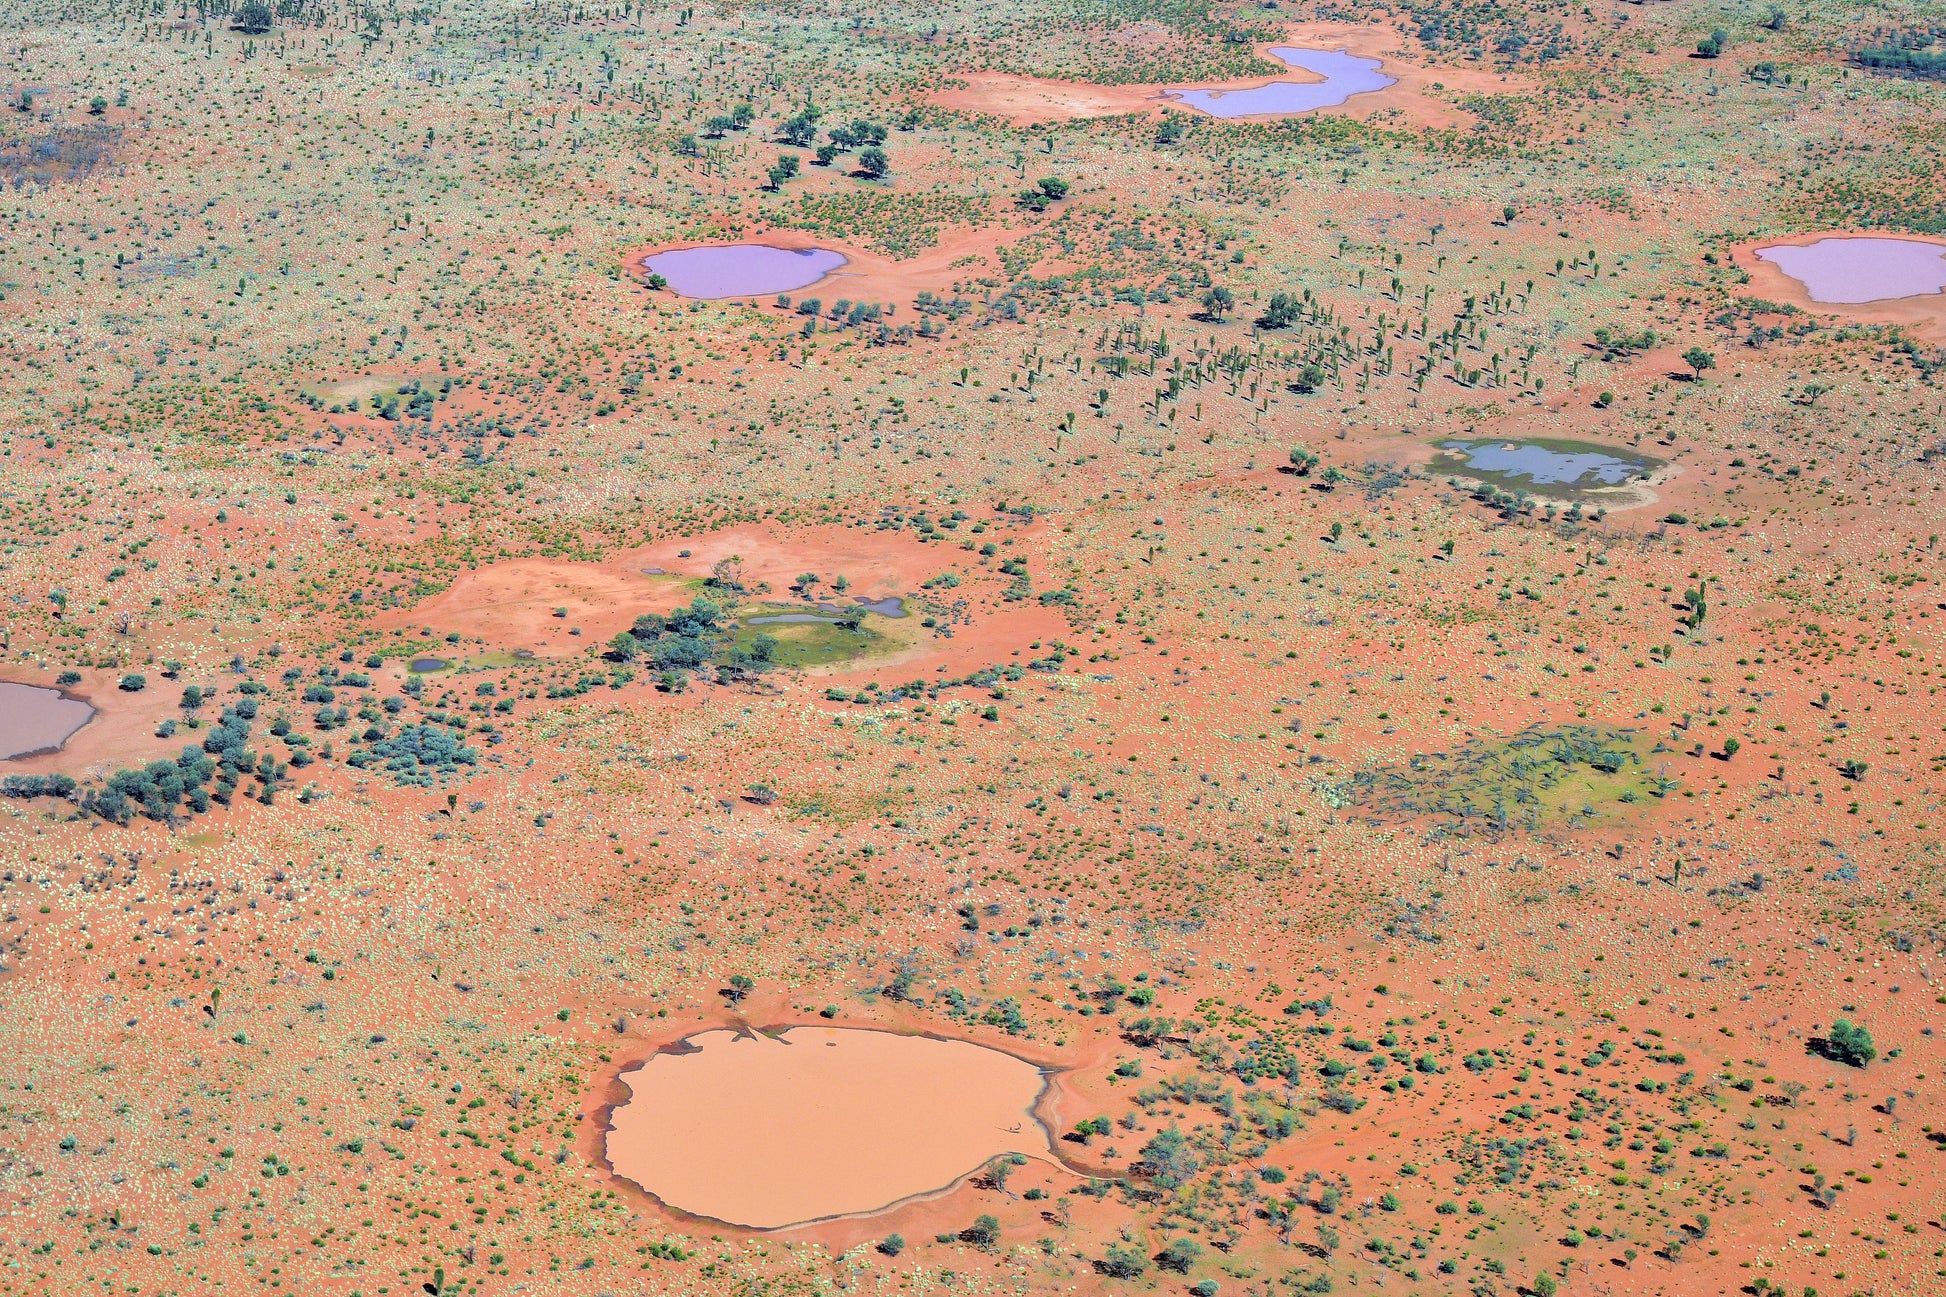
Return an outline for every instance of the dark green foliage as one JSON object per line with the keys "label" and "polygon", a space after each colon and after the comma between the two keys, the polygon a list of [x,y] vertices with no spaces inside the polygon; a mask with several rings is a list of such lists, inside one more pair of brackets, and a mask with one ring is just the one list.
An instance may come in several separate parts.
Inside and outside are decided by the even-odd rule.
{"label": "dark green foliage", "polygon": [[245,0],[235,12],[235,28],[247,34],[260,35],[270,31],[275,20],[272,11],[266,0]]}
{"label": "dark green foliage", "polygon": [[1167,1244],[1156,1257],[1156,1262],[1164,1268],[1185,1274],[1203,1253],[1203,1247],[1194,1240],[1180,1236]]}
{"label": "dark green foliage", "polygon": [[1868,1030],[1845,1019],[1838,1019],[1832,1026],[1826,1039],[1820,1044],[1814,1041],[1813,1048],[1825,1057],[1853,1067],[1862,1068],[1878,1056],[1876,1047]]}
{"label": "dark green foliage", "polygon": [[1899,46],[1884,46],[1853,51],[1851,56],[1860,66],[1925,78],[1946,78],[1946,50],[1940,50]]}
{"label": "dark green foliage", "polygon": [[9,775],[0,780],[0,796],[19,798],[30,798],[43,796],[68,797],[73,793],[77,785],[71,777],[60,774],[47,775]]}
{"label": "dark green foliage", "polygon": [[401,728],[396,734],[373,741],[370,746],[353,750],[347,758],[348,764],[361,769],[382,768],[404,786],[432,787],[437,778],[457,772],[460,767],[477,765],[479,751],[465,745],[454,731],[441,725],[418,724]]}
{"label": "dark green foliage", "polygon": [[981,1215],[968,1227],[960,1232],[959,1239],[982,1249],[990,1249],[999,1241],[1001,1234],[1000,1225],[996,1218],[990,1215]]}
{"label": "dark green foliage", "polygon": [[1296,324],[1302,314],[1302,300],[1297,296],[1283,291],[1273,294],[1264,312],[1257,321],[1258,327],[1266,329],[1284,329]]}
{"label": "dark green foliage", "polygon": [[1174,1189],[1189,1180],[1201,1168],[1201,1161],[1179,1128],[1171,1126],[1160,1131],[1140,1151],[1143,1167],[1160,1187]]}

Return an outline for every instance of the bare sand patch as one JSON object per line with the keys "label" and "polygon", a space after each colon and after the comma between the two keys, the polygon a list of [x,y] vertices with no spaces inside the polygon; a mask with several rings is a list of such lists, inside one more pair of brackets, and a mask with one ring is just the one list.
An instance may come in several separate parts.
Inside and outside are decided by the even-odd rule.
{"label": "bare sand patch", "polygon": [[386,619],[386,624],[429,628],[436,636],[454,633],[508,649],[525,648],[542,657],[575,654],[628,628],[642,612],[665,611],[687,601],[689,592],[683,581],[641,572],[641,565],[624,561],[589,563],[543,559],[522,559],[488,565],[462,575],[446,590]]}
{"label": "bare sand patch", "polygon": [[660,1052],[620,1078],[633,1097],[613,1112],[605,1150],[613,1169],[679,1211],[754,1228],[772,1228],[824,1218],[881,1210],[911,1196],[943,1189],[1001,1154],[1018,1153],[1053,1158],[1049,1137],[1033,1112],[1046,1082],[1040,1067],[1012,1055],[967,1042],[852,1028],[798,1026],[774,1036],[717,1030],[690,1037],[685,1050]]}

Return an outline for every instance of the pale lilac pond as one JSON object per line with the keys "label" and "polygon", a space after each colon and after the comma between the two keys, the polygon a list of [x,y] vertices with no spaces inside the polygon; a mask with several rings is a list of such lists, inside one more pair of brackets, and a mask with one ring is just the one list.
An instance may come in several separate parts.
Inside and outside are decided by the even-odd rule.
{"label": "pale lilac pond", "polygon": [[1779,245],[1758,249],[1755,256],[1775,264],[1782,272],[1803,284],[1812,301],[1830,304],[1853,304],[1938,293],[1946,289],[1946,245],[1911,239],[1864,237],[1830,237],[1805,246]]}
{"label": "pale lilac pond", "polygon": [[94,710],[88,703],[68,697],[60,690],[11,682],[0,682],[0,761],[57,749],[94,716]]}
{"label": "pale lilac pond", "polygon": [[708,299],[763,295],[787,292],[812,284],[847,262],[843,255],[826,249],[787,249],[758,244],[742,244],[696,247],[653,254],[642,263],[647,271],[661,275],[672,290],[685,297]]}
{"label": "pale lilac pond", "polygon": [[1165,92],[1187,106],[1221,118],[1300,113],[1343,104],[1355,95],[1394,86],[1397,80],[1380,72],[1381,60],[1357,57],[1342,50],[1333,52],[1277,46],[1268,52],[1288,66],[1324,76],[1323,82],[1273,82],[1260,87],[1227,91],[1189,88],[1170,88]]}

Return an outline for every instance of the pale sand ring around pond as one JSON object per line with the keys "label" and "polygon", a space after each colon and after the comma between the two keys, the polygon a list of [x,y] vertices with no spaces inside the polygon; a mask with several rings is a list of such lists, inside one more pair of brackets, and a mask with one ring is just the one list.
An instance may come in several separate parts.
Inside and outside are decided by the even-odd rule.
{"label": "pale sand ring around pond", "polygon": [[57,689],[14,682],[0,682],[0,760],[10,760],[58,750],[97,714],[92,706]]}
{"label": "pale sand ring around pond", "polygon": [[1841,237],[1824,238],[1806,245],[1778,244],[1757,249],[1755,255],[1778,266],[1783,272],[1799,282],[1814,303],[1837,305],[1853,305],[1940,294],[1946,287],[1946,244],[1907,238]]}
{"label": "pale sand ring around pond", "polygon": [[662,276],[671,290],[683,297],[708,300],[771,295],[798,290],[819,282],[849,262],[844,254],[825,248],[792,248],[759,243],[703,245],[668,250],[648,255],[641,263],[646,272]]}
{"label": "pale sand ring around pond", "polygon": [[713,1029],[691,1037],[682,1051],[665,1050],[620,1076],[632,1098],[612,1110],[605,1151],[612,1169],[677,1211],[749,1228],[766,1229],[885,1209],[907,1199],[943,1190],[1000,1155],[1018,1153],[1055,1161],[1048,1133],[1033,1112],[1047,1081],[1038,1065],[973,1043],[865,1029],[800,1026],[771,1036]]}
{"label": "pale sand ring around pond", "polygon": [[[1818,315],[1862,323],[1900,325],[1921,341],[1946,342],[1946,292],[1923,287],[1923,281],[1916,287],[1911,279],[1891,284],[1891,291],[1907,290],[1908,295],[1857,301],[1818,300],[1823,285],[1811,286],[1788,270],[1784,262],[1796,260],[1798,254],[1842,240],[1888,241],[1882,232],[1829,230],[1781,237],[1774,236],[1740,243],[1731,250],[1731,261],[1749,275],[1747,294]],[[1919,269],[1928,269],[1923,248],[1935,248],[1946,254],[1946,238],[1902,235],[1895,242],[1920,246],[1916,252],[1908,248],[1906,255],[1920,257]],[[1886,289],[1873,284],[1862,291],[1881,292]]]}
{"label": "pale sand ring around pond", "polygon": [[1397,79],[1380,71],[1382,60],[1375,58],[1360,58],[1344,50],[1330,51],[1274,46],[1267,52],[1286,66],[1321,77],[1318,81],[1277,80],[1242,89],[1171,87],[1164,92],[1183,105],[1217,118],[1296,115],[1344,104],[1355,95],[1371,93],[1397,85]]}

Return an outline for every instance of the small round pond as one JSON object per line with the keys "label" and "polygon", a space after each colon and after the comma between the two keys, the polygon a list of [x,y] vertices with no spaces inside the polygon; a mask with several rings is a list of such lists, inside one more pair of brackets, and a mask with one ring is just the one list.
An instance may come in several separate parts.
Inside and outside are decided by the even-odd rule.
{"label": "small round pond", "polygon": [[1326,51],[1276,46],[1268,52],[1288,66],[1312,72],[1325,78],[1322,82],[1274,81],[1259,87],[1235,90],[1172,88],[1164,91],[1186,106],[1220,118],[1296,114],[1342,105],[1355,95],[1380,90],[1396,84],[1396,79],[1381,72],[1381,60],[1354,56],[1345,51]]}
{"label": "small round pond", "polygon": [[1649,474],[1656,466],[1656,461],[1597,446],[1561,441],[1538,442],[1456,441],[1439,442],[1446,463],[1434,465],[1490,479],[1523,479],[1527,485],[1587,488],[1618,485]]}
{"label": "small round pond", "polygon": [[428,673],[446,670],[450,664],[445,660],[432,657],[414,658],[409,665],[409,669],[415,673]]}
{"label": "small round pond", "polygon": [[661,276],[672,290],[682,296],[701,299],[718,299],[788,292],[814,283],[847,262],[843,254],[824,249],[788,249],[759,244],[741,244],[692,247],[653,254],[642,263],[646,271]]}
{"label": "small round pond", "polygon": [[35,686],[14,682],[0,682],[0,761],[58,749],[94,716],[96,709],[81,700],[68,697],[59,689]]}
{"label": "small round pond", "polygon": [[1755,255],[1801,283],[1812,301],[1828,304],[1856,304],[1946,292],[1946,244],[1914,239],[1840,236],[1824,238],[1807,245],[1776,245],[1757,249]]}
{"label": "small round pond", "polygon": [[772,1228],[836,1216],[867,1213],[946,1187],[1004,1153],[1052,1156],[1048,1135],[1032,1111],[1046,1083],[1038,1066],[1009,1054],[966,1042],[861,1029],[797,1027],[773,1035],[718,1030],[700,1034],[621,1076],[632,1097],[613,1111],[605,1148],[613,1169],[677,1210],[751,1228]]}

